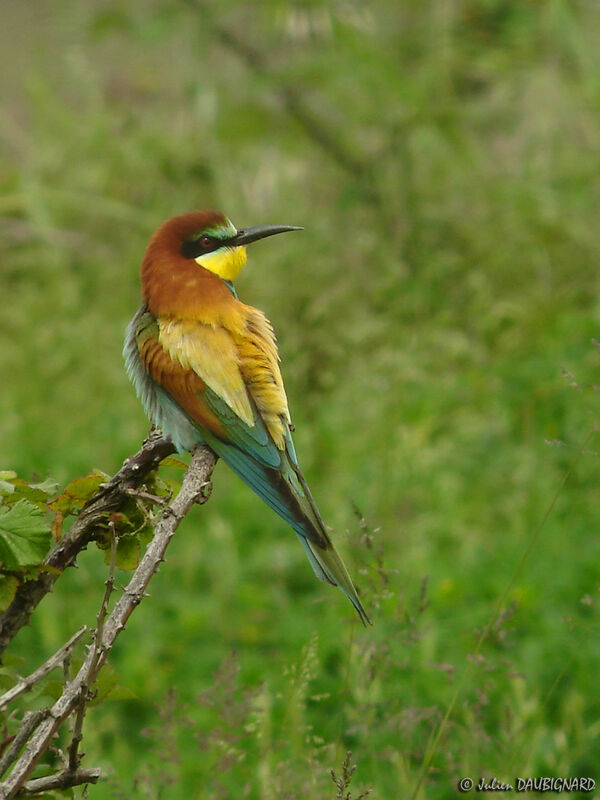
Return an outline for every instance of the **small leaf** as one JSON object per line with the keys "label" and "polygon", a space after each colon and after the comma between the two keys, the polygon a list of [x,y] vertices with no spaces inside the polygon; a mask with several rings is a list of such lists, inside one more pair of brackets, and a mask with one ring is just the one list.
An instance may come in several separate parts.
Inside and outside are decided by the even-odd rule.
{"label": "small leaf", "polygon": [[9,575],[0,575],[0,611],[4,611],[9,606],[13,599],[17,590],[19,583],[16,577]]}
{"label": "small leaf", "polygon": [[16,685],[19,680],[20,676],[18,672],[14,668],[10,668],[2,667],[0,670],[0,690],[5,691]]}
{"label": "small leaf", "polygon": [[30,484],[32,488],[38,490],[42,492],[48,496],[52,496],[56,494],[60,488],[58,482],[51,478],[47,478],[43,481],[39,482]]}
{"label": "small leaf", "polygon": [[176,490],[179,491],[180,485],[176,481],[170,480],[166,480],[160,477],[156,473],[150,476],[147,482],[147,487],[150,494],[161,497],[168,497],[177,492],[173,492],[173,486],[176,486]]}
{"label": "small leaf", "polygon": [[52,679],[47,681],[42,685],[39,688],[36,694],[40,696],[48,697],[56,701],[62,696],[64,689],[64,685],[62,681],[56,679]]}
{"label": "small leaf", "polygon": [[18,569],[25,566],[36,565],[42,562],[48,550],[51,540],[50,530],[40,510],[26,500],[22,499],[9,509],[0,508],[0,564],[4,564],[9,569]]}
{"label": "small leaf", "polygon": [[163,467],[167,466],[174,467],[184,470],[188,468],[187,464],[181,460],[170,456],[168,456],[161,461],[159,466]]}
{"label": "small leaf", "polygon": [[11,505],[17,502],[19,499],[24,498],[44,509],[49,497],[53,496],[57,493],[59,486],[57,482],[50,478],[43,481],[30,484],[23,480],[17,477],[17,473],[11,470],[0,471],[0,494],[8,495],[12,495],[9,504]]}
{"label": "small leaf", "polygon": [[109,476],[100,470],[95,469],[86,476],[76,479],[69,483],[61,495],[50,504],[50,508],[55,511],[59,511],[65,514],[73,513],[82,508],[85,504],[97,491],[101,484],[109,480]]}
{"label": "small leaf", "polygon": [[137,537],[142,544],[148,544],[153,538],[155,529],[151,522],[147,522],[149,523],[141,527],[136,533]]}
{"label": "small leaf", "polygon": [[93,686],[93,688],[97,693],[96,699],[99,700],[108,695],[117,685],[119,675],[116,669],[109,663],[105,663],[99,673],[96,681]]}
{"label": "small leaf", "polygon": [[14,494],[15,488],[13,482],[17,477],[17,473],[12,470],[0,470],[0,495],[4,496]]}
{"label": "small leaf", "polygon": [[83,659],[79,657],[74,657],[71,661],[69,667],[69,679],[73,681],[80,669],[83,663]]}
{"label": "small leaf", "polygon": [[119,536],[124,536],[128,534],[135,533],[137,528],[143,523],[144,517],[135,504],[128,502],[123,506],[123,512],[110,512],[107,517],[114,527]]}
{"label": "small leaf", "polygon": [[137,699],[136,695],[130,690],[125,687],[118,684],[119,675],[115,668],[109,663],[105,663],[100,671],[97,679],[93,687],[97,694],[90,705],[96,705],[110,697],[111,700],[124,699]]}
{"label": "small leaf", "polygon": [[181,488],[181,482],[170,478],[163,478],[162,481],[165,484],[166,490],[164,494],[168,497],[172,497],[178,494],[178,493]]}
{"label": "small leaf", "polygon": [[[116,551],[116,558],[115,562],[117,567],[124,570],[133,570],[138,566],[140,558],[140,543],[136,536],[123,536],[118,541]],[[110,564],[111,554],[110,549],[105,552],[105,562]]]}
{"label": "small leaf", "polygon": [[[59,485],[52,481],[38,484],[29,484],[21,478],[16,478],[12,481],[13,491],[10,497],[6,502],[10,505],[14,505],[21,499],[25,499],[42,510],[46,509],[48,499],[55,494]],[[47,491],[46,487],[51,485],[54,491]]]}
{"label": "small leaf", "polygon": [[2,660],[4,667],[11,666],[21,666],[25,663],[26,659],[23,657],[9,652],[3,654]]}
{"label": "small leaf", "polygon": [[10,677],[0,674],[0,691],[4,692],[13,687],[17,683],[18,678],[14,675]]}
{"label": "small leaf", "polygon": [[140,700],[139,696],[135,694],[132,690],[124,686],[120,685],[116,685],[114,689],[112,689],[108,698],[110,700],[132,700],[130,699]]}

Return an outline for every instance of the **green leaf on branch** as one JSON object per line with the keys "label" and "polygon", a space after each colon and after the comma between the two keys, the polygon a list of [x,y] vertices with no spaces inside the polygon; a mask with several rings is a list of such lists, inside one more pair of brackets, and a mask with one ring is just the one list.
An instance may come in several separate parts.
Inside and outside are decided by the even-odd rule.
{"label": "green leaf on branch", "polygon": [[188,466],[185,462],[172,456],[168,456],[160,462],[160,467],[165,467],[169,466],[174,467],[183,471],[187,470]]}
{"label": "green leaf on branch", "polygon": [[17,673],[13,670],[6,670],[0,667],[0,691],[4,692],[13,687],[18,681],[18,677]]}
{"label": "green leaf on branch", "polygon": [[51,535],[49,526],[45,520],[41,510],[25,499],[21,499],[9,509],[0,508],[0,565],[12,570],[40,564],[43,560],[47,553],[51,542]]}
{"label": "green leaf on branch", "polygon": [[130,699],[138,699],[134,692],[118,683],[119,679],[119,675],[115,668],[109,663],[105,663],[99,673],[93,688],[97,694],[90,704],[93,706],[98,704],[107,699],[115,700]]}
{"label": "green leaf on branch", "polygon": [[5,496],[14,493],[15,488],[12,482],[17,476],[17,473],[11,470],[0,470],[0,494]]}
{"label": "green leaf on branch", "polygon": [[152,539],[153,531],[152,517],[142,502],[130,499],[124,505],[121,511],[114,511],[107,514],[108,525],[99,527],[95,540],[98,547],[105,552],[104,562],[109,564],[111,558],[110,554],[112,537],[115,533],[118,539],[116,561],[116,566],[125,570],[135,569],[139,563],[141,548],[141,543],[147,543]]}
{"label": "green leaf on branch", "polygon": [[17,578],[11,575],[0,575],[0,612],[2,612],[9,606],[13,599],[18,586],[18,582]]}
{"label": "green leaf on branch", "polygon": [[9,505],[15,505],[19,500],[24,499],[28,501],[42,510],[46,509],[48,502],[51,497],[55,496],[59,488],[57,483],[51,479],[38,483],[30,484],[20,478],[16,478],[9,483],[12,488],[10,495],[5,497],[5,503]]}
{"label": "green leaf on branch", "polygon": [[147,482],[147,486],[151,494],[164,498],[170,498],[179,491],[181,484],[176,480],[160,477],[157,473],[153,473]]}
{"label": "green leaf on branch", "polygon": [[109,476],[100,470],[94,469],[87,476],[76,479],[69,483],[63,492],[50,505],[51,509],[64,515],[76,513],[94,496],[101,484],[109,480]]}
{"label": "green leaf on branch", "polygon": [[57,679],[50,679],[34,688],[30,696],[34,698],[41,697],[47,697],[55,701],[61,697],[64,690],[64,683]]}
{"label": "green leaf on branch", "polygon": [[60,487],[59,483],[52,478],[49,477],[42,481],[30,484],[31,488],[41,492],[47,496],[47,497],[56,496],[57,493]]}
{"label": "green leaf on branch", "polygon": [[[116,551],[116,556],[115,563],[118,568],[125,570],[133,570],[139,565],[141,547],[139,539],[133,535],[123,536],[118,540]],[[110,564],[111,556],[110,549],[105,552],[105,562]]]}
{"label": "green leaf on branch", "polygon": [[[119,674],[115,668],[110,662],[106,662],[100,670],[96,680],[92,687],[95,696],[90,702],[91,707],[97,705],[110,697],[111,700],[140,699],[133,691],[119,683]],[[46,682],[43,693],[57,701],[64,691],[64,684],[60,681],[54,680]],[[69,678],[73,680],[84,662],[78,658],[74,658],[71,662],[69,668]]]}

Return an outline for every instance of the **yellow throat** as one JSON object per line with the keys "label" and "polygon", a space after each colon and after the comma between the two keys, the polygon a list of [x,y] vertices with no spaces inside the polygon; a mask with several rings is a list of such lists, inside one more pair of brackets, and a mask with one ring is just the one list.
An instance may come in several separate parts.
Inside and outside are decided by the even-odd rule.
{"label": "yellow throat", "polygon": [[212,272],[227,281],[234,281],[237,277],[247,261],[247,252],[245,246],[225,246],[212,252],[198,256],[195,260],[199,265]]}

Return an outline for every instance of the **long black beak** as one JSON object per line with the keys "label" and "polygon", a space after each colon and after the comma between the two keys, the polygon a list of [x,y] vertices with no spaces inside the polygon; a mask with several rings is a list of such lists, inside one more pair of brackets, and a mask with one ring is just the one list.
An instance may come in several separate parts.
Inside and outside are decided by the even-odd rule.
{"label": "long black beak", "polygon": [[303,230],[303,228],[298,226],[266,225],[251,227],[239,230],[237,234],[231,241],[234,246],[245,245],[263,238],[288,231]]}

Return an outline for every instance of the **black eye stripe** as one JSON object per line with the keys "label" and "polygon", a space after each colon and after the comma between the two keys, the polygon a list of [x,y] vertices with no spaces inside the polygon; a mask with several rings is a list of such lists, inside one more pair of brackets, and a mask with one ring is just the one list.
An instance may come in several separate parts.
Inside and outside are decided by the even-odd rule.
{"label": "black eye stripe", "polygon": [[227,244],[229,240],[220,239],[207,235],[203,235],[198,238],[190,241],[183,241],[181,249],[181,254],[186,258],[196,258],[201,255],[212,252]]}

